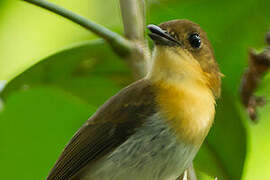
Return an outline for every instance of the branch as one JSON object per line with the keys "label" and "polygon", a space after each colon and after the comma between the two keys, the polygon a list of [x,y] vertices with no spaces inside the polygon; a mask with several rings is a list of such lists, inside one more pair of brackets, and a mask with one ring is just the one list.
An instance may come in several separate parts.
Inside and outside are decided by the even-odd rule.
{"label": "branch", "polygon": [[193,163],[192,163],[189,168],[186,169],[182,175],[177,178],[177,180],[197,180],[197,179],[194,167],[193,168]]}
{"label": "branch", "polygon": [[197,178],[195,170],[193,166],[193,162],[192,164],[187,170],[187,179],[190,180],[197,180]]}
{"label": "branch", "polygon": [[[7,83],[7,81],[5,80],[0,80],[0,93],[3,91]],[[1,98],[0,96],[0,113],[3,109],[4,105],[2,104],[4,104],[2,99]]]}
{"label": "branch", "polygon": [[120,4],[122,15],[123,22],[124,26],[125,36],[129,39],[133,40],[137,40],[144,41],[145,19],[145,15],[144,10],[145,12],[144,5],[144,0],[120,0]]}
{"label": "branch", "polygon": [[[270,66],[270,47],[268,47],[262,52],[257,54],[252,48],[249,53],[249,66],[242,78],[242,82],[240,90],[240,93],[243,105],[244,105],[250,117],[255,123],[257,119],[257,107],[265,105],[266,101],[265,101],[264,97],[259,97],[254,95],[254,94],[262,79],[265,73],[269,70]],[[266,36],[266,41],[270,46],[270,31],[269,31]]]}
{"label": "branch", "polygon": [[127,59],[132,70],[134,75],[135,79],[138,79],[145,76],[148,71],[149,67],[150,57],[150,53],[147,42],[144,35],[145,35],[145,4],[144,0],[120,0],[120,4],[123,22],[125,35],[127,39],[131,40],[136,46],[136,50],[132,52],[131,56],[127,57]]}
{"label": "branch", "polygon": [[79,25],[89,30],[107,41],[110,45],[116,52],[118,54],[121,56],[125,56],[129,54],[131,51],[132,47],[132,43],[131,43],[120,35],[114,32],[113,32],[106,28],[87,19],[71,11],[52,3],[48,2],[45,0],[22,0],[38,6],[48,10],[54,13],[66,18]]}
{"label": "branch", "polygon": [[7,81],[5,80],[0,80],[0,92],[2,92],[7,83]]}

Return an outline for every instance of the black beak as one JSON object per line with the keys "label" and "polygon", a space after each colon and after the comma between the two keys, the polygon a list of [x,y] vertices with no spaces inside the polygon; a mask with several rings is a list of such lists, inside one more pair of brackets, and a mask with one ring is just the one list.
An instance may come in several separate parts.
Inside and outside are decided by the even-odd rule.
{"label": "black beak", "polygon": [[161,45],[174,46],[180,45],[182,44],[167,33],[167,32],[163,30],[158,26],[151,24],[146,27],[152,32],[148,34],[153,41],[157,44]]}

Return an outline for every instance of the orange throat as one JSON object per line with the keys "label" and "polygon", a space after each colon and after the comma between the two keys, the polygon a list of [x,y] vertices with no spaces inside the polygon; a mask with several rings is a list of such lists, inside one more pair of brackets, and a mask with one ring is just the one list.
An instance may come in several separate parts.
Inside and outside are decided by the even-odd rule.
{"label": "orange throat", "polygon": [[177,134],[180,139],[189,143],[200,146],[207,134],[212,124],[214,118],[215,110],[215,100],[213,95],[210,89],[206,86],[196,84],[188,82],[184,82],[175,84],[163,81],[159,81],[155,83],[157,91],[156,101],[159,108],[159,111],[164,118],[171,127]]}

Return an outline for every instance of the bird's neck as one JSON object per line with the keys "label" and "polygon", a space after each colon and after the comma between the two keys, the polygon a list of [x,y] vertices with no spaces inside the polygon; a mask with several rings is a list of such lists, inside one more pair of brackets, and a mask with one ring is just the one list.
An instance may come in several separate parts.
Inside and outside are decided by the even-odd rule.
{"label": "bird's neck", "polygon": [[187,59],[173,59],[178,58],[171,55],[162,56],[164,55],[159,54],[154,59],[151,71],[147,77],[154,85],[156,89],[156,100],[159,110],[167,122],[177,133],[181,139],[199,146],[207,134],[213,122],[215,111],[215,98],[209,86],[208,78],[204,73],[197,62],[193,59],[185,60]]}
{"label": "bird's neck", "polygon": [[197,86],[208,85],[209,78],[207,77],[207,73],[204,72],[201,67],[197,60],[190,56],[186,53],[179,54],[167,48],[162,47],[158,47],[154,49],[153,55],[152,64],[149,72],[147,76],[148,79],[153,82],[164,81],[173,84],[192,84],[193,86]]}

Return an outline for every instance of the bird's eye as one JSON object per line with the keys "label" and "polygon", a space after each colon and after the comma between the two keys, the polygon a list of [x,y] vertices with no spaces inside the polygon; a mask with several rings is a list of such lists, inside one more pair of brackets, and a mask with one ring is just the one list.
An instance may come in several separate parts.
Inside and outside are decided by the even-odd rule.
{"label": "bird's eye", "polygon": [[201,44],[201,39],[199,35],[197,34],[191,34],[188,39],[188,40],[190,44],[193,48],[200,48]]}

